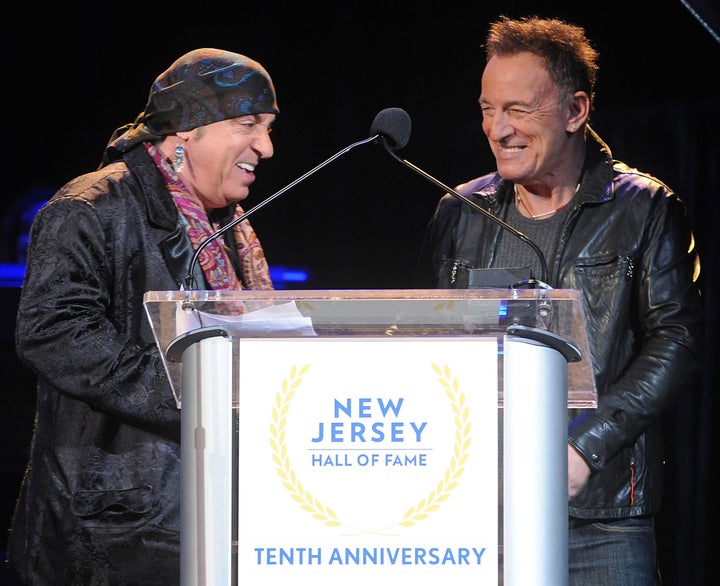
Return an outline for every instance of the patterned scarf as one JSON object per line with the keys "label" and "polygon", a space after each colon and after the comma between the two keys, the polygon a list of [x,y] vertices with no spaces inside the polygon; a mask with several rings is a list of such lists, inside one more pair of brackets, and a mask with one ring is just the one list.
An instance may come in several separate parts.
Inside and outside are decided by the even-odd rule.
{"label": "patterned scarf", "polygon": [[[235,245],[240,263],[241,278],[239,280],[225,248],[223,238],[219,237],[206,246],[200,254],[198,260],[208,283],[213,290],[239,290],[244,288],[254,290],[270,290],[274,288],[270,277],[268,265],[260,242],[249,221],[245,220],[235,225],[232,229]],[[188,191],[173,168],[171,162],[151,143],[143,143],[147,151],[165,178],[167,186],[177,208],[182,223],[186,229],[194,250],[217,230],[211,225],[206,212],[199,199]],[[245,213],[243,207],[236,205],[234,219]]]}

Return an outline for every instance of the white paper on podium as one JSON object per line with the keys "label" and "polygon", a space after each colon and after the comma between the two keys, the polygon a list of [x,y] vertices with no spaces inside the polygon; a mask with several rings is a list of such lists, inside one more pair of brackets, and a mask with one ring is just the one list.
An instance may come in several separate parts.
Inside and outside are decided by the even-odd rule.
{"label": "white paper on podium", "polygon": [[176,320],[180,334],[199,328],[214,325],[226,328],[230,336],[262,336],[263,334],[286,335],[315,336],[311,318],[303,316],[297,308],[295,301],[272,305],[258,310],[237,315],[227,315],[205,312],[194,309],[190,310],[183,310],[178,304],[178,313]]}

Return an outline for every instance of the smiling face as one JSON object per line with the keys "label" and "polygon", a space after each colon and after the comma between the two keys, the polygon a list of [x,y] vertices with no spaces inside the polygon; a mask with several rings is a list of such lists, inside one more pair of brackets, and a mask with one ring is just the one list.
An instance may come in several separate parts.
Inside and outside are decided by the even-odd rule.
{"label": "smiling face", "polygon": [[276,116],[270,112],[233,118],[219,121],[171,136],[166,138],[164,151],[172,158],[171,154],[179,142],[185,150],[183,170],[179,175],[187,189],[199,199],[207,211],[228,206],[243,200],[248,196],[250,186],[255,180],[255,169],[260,160],[269,158],[273,155],[274,149],[270,136],[271,128]]}
{"label": "smiling face", "polygon": [[525,185],[530,184],[544,185],[550,187],[568,180],[574,181],[577,177],[578,146],[582,141],[572,140],[572,133],[567,133],[574,127],[578,127],[586,120],[587,115],[578,116],[577,101],[587,94],[578,91],[573,97],[566,96],[553,82],[541,59],[530,53],[520,53],[509,56],[494,56],[488,62],[483,73],[481,94],[479,100],[483,118],[482,127],[496,160],[498,172],[504,179]]}

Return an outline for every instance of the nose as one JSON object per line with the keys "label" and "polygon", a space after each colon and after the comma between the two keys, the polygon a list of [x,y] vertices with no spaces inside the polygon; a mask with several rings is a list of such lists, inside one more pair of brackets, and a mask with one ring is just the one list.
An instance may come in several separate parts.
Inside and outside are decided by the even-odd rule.
{"label": "nose", "polygon": [[267,159],[272,157],[274,153],[274,146],[271,138],[269,129],[261,127],[252,143],[253,148],[258,154],[261,159]]}
{"label": "nose", "polygon": [[513,132],[513,128],[508,119],[507,115],[503,112],[499,110],[495,110],[492,115],[483,115],[482,127],[484,132],[489,139],[493,141],[499,141],[501,140]]}

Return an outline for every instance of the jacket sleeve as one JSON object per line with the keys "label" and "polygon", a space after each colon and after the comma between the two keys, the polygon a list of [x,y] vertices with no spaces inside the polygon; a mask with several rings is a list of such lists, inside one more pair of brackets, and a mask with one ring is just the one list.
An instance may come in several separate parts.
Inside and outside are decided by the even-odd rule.
{"label": "jacket sleeve", "polygon": [[[699,261],[684,204],[673,194],[661,189],[653,198],[637,258],[628,258],[620,284],[612,283],[607,289],[622,290],[624,281],[633,281],[632,293],[625,300],[625,306],[606,304],[606,317],[598,318],[602,311],[594,307],[595,323],[588,325],[596,339],[596,346],[603,348],[594,359],[605,362],[595,370],[603,373],[598,378],[599,407],[585,412],[570,423],[570,442],[584,457],[594,470],[601,470],[624,449],[632,446],[645,431],[659,421],[681,392],[691,390],[700,379],[702,328],[702,303],[696,282],[699,272]],[[618,317],[625,322],[623,328],[606,323]]]}
{"label": "jacket sleeve", "polygon": [[[116,250],[112,239],[123,240],[123,235],[101,220],[94,205],[81,197],[61,197],[46,205],[37,215],[31,231],[27,269],[16,320],[16,347],[18,355],[37,375],[43,385],[48,385],[64,395],[86,403],[89,407],[136,425],[179,426],[179,414],[160,355],[152,337],[142,306],[143,287],[149,283],[143,276],[154,269],[136,246],[124,244]],[[137,221],[117,213],[115,224]],[[123,291],[119,291],[121,279],[126,281]]]}

